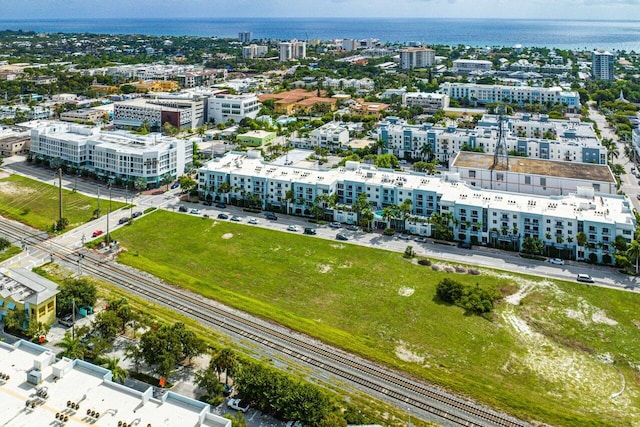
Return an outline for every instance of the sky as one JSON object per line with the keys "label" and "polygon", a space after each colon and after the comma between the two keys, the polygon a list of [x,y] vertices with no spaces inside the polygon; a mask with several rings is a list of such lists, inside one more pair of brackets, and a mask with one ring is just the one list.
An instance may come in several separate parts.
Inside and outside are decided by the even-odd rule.
{"label": "sky", "polygon": [[362,17],[473,18],[558,19],[613,20],[640,20],[640,0],[0,0],[0,19],[64,19],[93,18],[173,18],[270,17]]}

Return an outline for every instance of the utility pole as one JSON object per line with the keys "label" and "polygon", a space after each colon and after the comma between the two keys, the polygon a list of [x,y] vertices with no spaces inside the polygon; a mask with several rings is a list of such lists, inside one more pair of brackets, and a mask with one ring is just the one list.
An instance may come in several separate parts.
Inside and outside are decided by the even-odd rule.
{"label": "utility pole", "polygon": [[108,186],[109,190],[109,201],[107,217],[107,223],[106,236],[106,240],[107,246],[108,246],[110,242],[109,227],[109,219],[111,208],[111,183],[110,181]]}
{"label": "utility pole", "polygon": [[99,218],[101,213],[100,208],[100,188],[98,185],[97,192],[97,212],[98,210],[97,218]]}
{"label": "utility pole", "polygon": [[61,221],[63,217],[62,193],[62,169],[60,168],[58,169],[59,187],[59,224],[61,224]]}

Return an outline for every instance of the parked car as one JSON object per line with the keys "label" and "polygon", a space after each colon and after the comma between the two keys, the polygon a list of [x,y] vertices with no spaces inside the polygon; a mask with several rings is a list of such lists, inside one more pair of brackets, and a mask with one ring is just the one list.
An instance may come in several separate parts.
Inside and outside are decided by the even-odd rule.
{"label": "parked car", "polygon": [[229,218],[229,216],[223,213],[219,213],[221,214],[218,214],[217,218],[220,219],[225,219],[225,220]]}
{"label": "parked car", "polygon": [[244,403],[241,399],[233,398],[235,399],[229,399],[227,403],[227,406],[232,409],[240,411],[244,413],[246,413],[248,410],[250,406],[248,403]]}
{"label": "parked car", "polygon": [[218,203],[214,206],[217,208],[222,208],[220,209],[226,208],[226,204],[224,203]]}
{"label": "parked car", "polygon": [[399,239],[404,240],[411,240],[411,236],[406,234],[400,234],[398,237]]}
{"label": "parked car", "polygon": [[335,228],[341,228],[341,223],[339,222],[332,222],[328,224],[330,226],[328,227]]}
{"label": "parked car", "polygon": [[239,222],[243,219],[239,216],[235,215],[231,217],[231,221]]}
{"label": "parked car", "polygon": [[550,258],[549,261],[551,264],[558,265],[564,265],[565,263],[565,261],[559,258]]}
{"label": "parked car", "polygon": [[359,227],[356,225],[350,225],[345,228],[349,231],[359,231]]}
{"label": "parked car", "polygon": [[254,218],[250,218],[248,221],[249,224],[256,225],[259,223],[258,219]]}
{"label": "parked car", "polygon": [[349,238],[346,234],[342,233],[338,233],[336,236],[336,239],[339,240],[344,241],[348,241],[349,239]]}
{"label": "parked car", "polygon": [[233,392],[234,388],[234,387],[229,385],[225,383],[221,383],[223,388],[223,395],[228,396]]}
{"label": "parked car", "polygon": [[577,277],[577,281],[579,282],[590,283],[594,283],[594,282],[593,278],[589,275],[585,274],[578,274]]}
{"label": "parked car", "polygon": [[129,221],[129,217],[123,217],[119,219],[118,224],[123,224],[128,222]]}
{"label": "parked car", "polygon": [[290,225],[287,227],[287,231],[290,231],[295,232],[299,231],[299,230],[298,226],[294,225]]}
{"label": "parked car", "polygon": [[71,327],[74,325],[74,317],[72,313],[69,313],[64,316],[60,318],[59,317],[58,323],[64,326]]}
{"label": "parked car", "polygon": [[427,241],[425,237],[419,236],[415,238],[414,241],[418,243],[426,243]]}
{"label": "parked car", "polygon": [[92,235],[93,238],[97,237],[103,234],[105,232],[102,230],[97,230],[93,232]]}
{"label": "parked car", "polygon": [[459,248],[468,249],[472,249],[472,244],[468,242],[461,242],[457,245]]}
{"label": "parked car", "polygon": [[192,209],[191,209],[190,213],[193,214],[197,215],[200,214],[200,210],[198,209],[194,209],[196,208]]}
{"label": "parked car", "polygon": [[316,229],[314,228],[309,227],[305,227],[304,230],[304,234],[311,235],[316,235]]}
{"label": "parked car", "polygon": [[133,211],[132,218],[137,218],[143,215],[143,213],[139,211],[135,211],[134,213]]}
{"label": "parked car", "polygon": [[179,187],[180,186],[179,182],[174,182],[171,186],[170,188],[173,189],[175,189]]}
{"label": "parked car", "polygon": [[185,206],[180,206],[179,208],[179,212],[188,212],[188,208]]}
{"label": "parked car", "polygon": [[278,219],[276,215],[272,212],[268,212],[264,214],[265,218],[269,220],[276,220]]}

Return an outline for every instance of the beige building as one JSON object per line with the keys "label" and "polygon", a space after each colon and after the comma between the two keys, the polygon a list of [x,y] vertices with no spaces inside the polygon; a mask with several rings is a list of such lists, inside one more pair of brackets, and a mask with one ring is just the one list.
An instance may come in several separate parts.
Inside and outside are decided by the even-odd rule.
{"label": "beige building", "polygon": [[0,128],[0,156],[5,157],[10,157],[17,154],[25,154],[29,152],[30,144],[30,138],[29,133],[25,131],[7,128]]}

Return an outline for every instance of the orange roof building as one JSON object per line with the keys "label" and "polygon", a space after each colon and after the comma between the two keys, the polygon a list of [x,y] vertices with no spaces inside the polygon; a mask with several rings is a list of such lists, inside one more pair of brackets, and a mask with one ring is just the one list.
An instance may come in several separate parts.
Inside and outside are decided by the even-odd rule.
{"label": "orange roof building", "polygon": [[275,100],[274,109],[276,113],[291,115],[299,112],[308,113],[312,111],[314,106],[323,104],[328,106],[330,111],[334,111],[338,100],[325,97],[326,91],[320,91],[320,96],[318,96],[318,91],[307,91],[303,89],[293,89],[295,90],[277,93],[264,94],[257,96],[261,102],[268,100]]}

